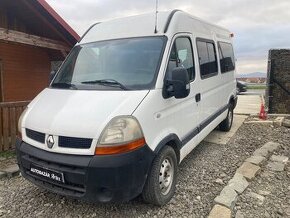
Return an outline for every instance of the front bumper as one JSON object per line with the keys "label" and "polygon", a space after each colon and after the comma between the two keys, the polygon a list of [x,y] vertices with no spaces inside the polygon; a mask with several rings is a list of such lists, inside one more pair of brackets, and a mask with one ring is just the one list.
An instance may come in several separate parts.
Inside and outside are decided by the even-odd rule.
{"label": "front bumper", "polygon": [[[139,195],[142,191],[155,153],[146,145],[141,148],[131,152],[116,155],[96,156],[89,156],[62,154],[48,152],[34,147],[22,141],[18,140],[16,144],[17,156],[18,163],[23,177],[35,184],[50,191],[66,196],[82,199],[95,202],[119,202],[128,201]],[[65,181],[65,183],[59,183],[31,174],[30,170],[31,164],[36,165],[63,173]]]}

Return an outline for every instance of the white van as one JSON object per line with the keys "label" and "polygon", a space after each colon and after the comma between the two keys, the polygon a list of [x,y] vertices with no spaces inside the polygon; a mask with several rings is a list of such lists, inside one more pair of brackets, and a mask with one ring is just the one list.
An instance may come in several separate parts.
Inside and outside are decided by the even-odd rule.
{"label": "white van", "polygon": [[34,184],[59,194],[91,201],[104,202],[128,201],[141,194],[145,202],[163,206],[173,197],[177,180],[178,164],[217,126],[224,131],[230,130],[233,120],[233,113],[237,100],[236,94],[235,63],[231,32],[223,28],[210,24],[181,11],[176,10],[171,12],[159,12],[156,28],[155,26],[155,13],[118,19],[93,25],[72,50],[53,79],[49,87],[42,91],[29,105],[21,117],[19,123],[19,130],[21,137],[16,143],[18,162],[23,176]]}

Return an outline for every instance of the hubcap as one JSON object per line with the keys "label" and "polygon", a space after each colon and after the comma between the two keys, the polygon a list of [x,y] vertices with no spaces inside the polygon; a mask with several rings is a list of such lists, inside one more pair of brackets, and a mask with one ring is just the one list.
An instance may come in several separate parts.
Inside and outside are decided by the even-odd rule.
{"label": "hubcap", "polygon": [[174,173],[174,169],[170,160],[171,159],[165,158],[167,159],[164,159],[161,165],[159,176],[159,184],[161,192],[163,195],[167,195],[169,192],[171,188],[173,180]]}

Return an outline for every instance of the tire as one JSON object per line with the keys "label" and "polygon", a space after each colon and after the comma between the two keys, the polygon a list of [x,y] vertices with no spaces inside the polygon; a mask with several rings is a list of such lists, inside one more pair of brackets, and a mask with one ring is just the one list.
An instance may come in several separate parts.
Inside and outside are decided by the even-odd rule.
{"label": "tire", "polygon": [[170,201],[173,196],[175,192],[177,179],[177,159],[176,154],[173,148],[169,146],[165,146],[160,152],[157,157],[153,161],[152,166],[143,190],[142,194],[143,200],[147,203],[153,204],[159,206],[164,205]]}
{"label": "tire", "polygon": [[226,119],[222,121],[219,125],[219,129],[222,131],[226,132],[230,131],[231,127],[232,127],[233,119],[233,106],[231,103],[229,106],[228,113]]}

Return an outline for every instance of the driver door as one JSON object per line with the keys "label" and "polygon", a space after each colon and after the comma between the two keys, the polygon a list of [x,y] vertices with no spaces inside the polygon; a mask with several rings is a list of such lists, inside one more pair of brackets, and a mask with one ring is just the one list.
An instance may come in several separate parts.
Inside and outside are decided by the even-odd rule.
{"label": "driver door", "polygon": [[188,72],[190,80],[190,92],[189,96],[183,99],[177,99],[174,97],[167,99],[167,107],[170,108],[171,114],[171,119],[174,125],[177,129],[181,138],[182,142],[181,156],[185,156],[196,146],[198,135],[198,121],[199,111],[198,102],[196,99],[196,97],[200,91],[198,83],[199,84],[196,80],[195,63],[194,55],[193,38],[190,34],[186,35],[182,34],[175,37],[174,42],[172,45],[167,67],[167,72],[174,69],[176,67],[184,67]]}

